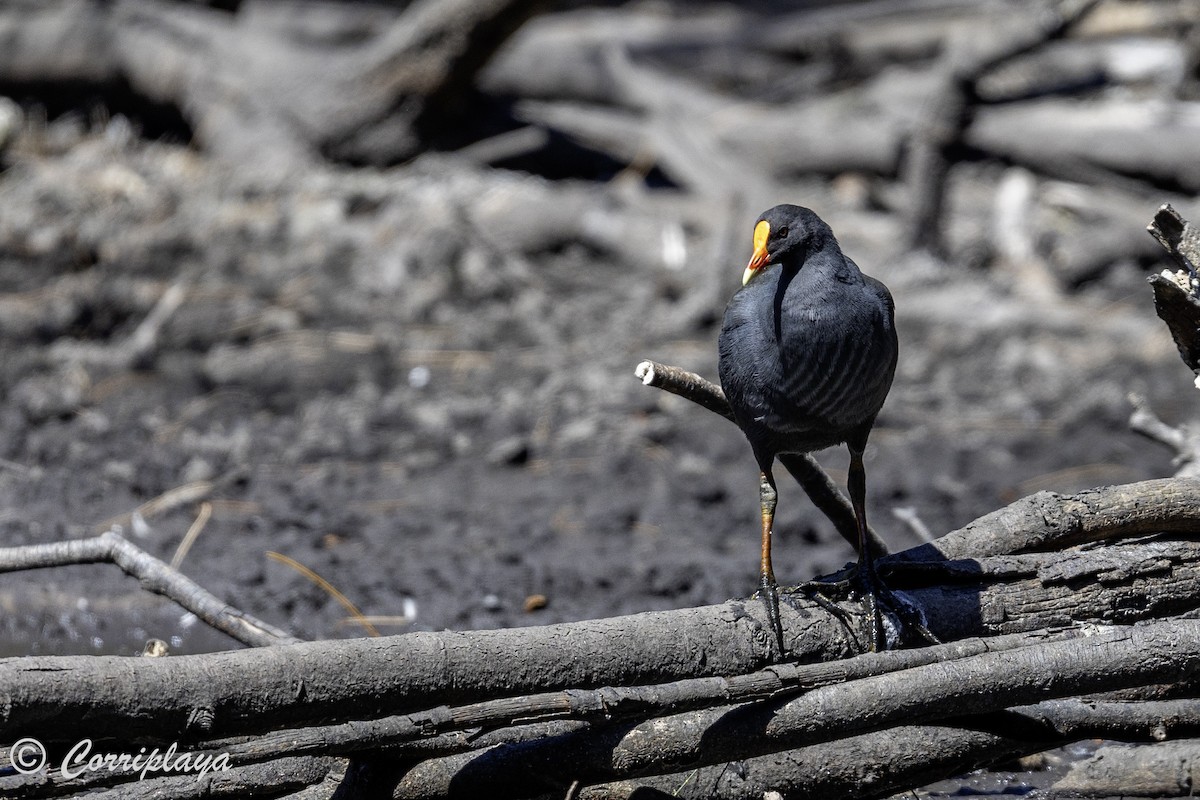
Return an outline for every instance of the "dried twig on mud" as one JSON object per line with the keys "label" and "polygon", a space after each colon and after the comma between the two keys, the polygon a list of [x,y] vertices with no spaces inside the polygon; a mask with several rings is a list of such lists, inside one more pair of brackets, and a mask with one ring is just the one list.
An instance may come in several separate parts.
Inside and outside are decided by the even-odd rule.
{"label": "dried twig on mud", "polygon": [[257,647],[300,641],[282,630],[231,607],[176,570],[132,544],[113,529],[90,539],[0,549],[0,573],[77,564],[113,563],[138,580],[144,589],[167,597],[212,626],[246,645]]}
{"label": "dried twig on mud", "polygon": [[143,366],[155,353],[158,347],[160,334],[164,326],[187,298],[187,283],[181,279],[167,287],[146,316],[130,336],[115,343],[99,344],[61,340],[51,347],[51,358],[61,361],[103,365],[111,368],[126,369]]}

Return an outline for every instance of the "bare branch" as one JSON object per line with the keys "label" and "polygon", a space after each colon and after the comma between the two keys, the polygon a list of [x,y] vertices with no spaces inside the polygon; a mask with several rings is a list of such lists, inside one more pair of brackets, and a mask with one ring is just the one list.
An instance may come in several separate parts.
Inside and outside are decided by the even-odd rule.
{"label": "bare branch", "polygon": [[0,550],[0,572],[9,572],[74,564],[113,563],[129,575],[138,579],[144,589],[171,599],[210,625],[248,646],[257,647],[301,641],[284,631],[228,605],[176,570],[132,544],[114,529],[93,538],[40,545],[30,545]]}
{"label": "bare branch", "polygon": [[[156,738],[229,736],[317,723],[332,724],[377,716],[381,707],[398,715],[537,693],[655,684],[753,672],[779,660],[763,603],[732,601],[715,606],[535,628],[461,633],[416,633],[376,639],[309,643],[228,653],[160,659],[29,658],[0,661],[0,683],[6,695],[0,732],[66,737],[105,726]],[[1197,609],[1194,587],[1200,579],[1200,543],[1186,539],[1131,542],[1088,550],[988,557],[969,561],[915,564],[897,555],[884,560],[892,585],[924,612],[933,631],[944,640],[1075,625],[1085,622],[1129,623]],[[869,618],[857,598],[838,601],[839,616],[800,593],[785,596],[782,613],[787,652],[781,656],[803,663],[841,658],[858,650],[865,628]],[[548,698],[544,710],[564,711],[562,698]],[[936,657],[937,648],[899,658]],[[693,702],[678,694],[664,693],[667,702]],[[533,712],[512,700],[522,719]],[[832,674],[845,678],[845,665],[836,665]],[[797,673],[810,685],[813,673]],[[297,681],[305,688],[298,700]]]}
{"label": "bare branch", "polygon": [[1141,395],[1131,395],[1129,399],[1134,408],[1129,423],[1131,430],[1171,449],[1175,454],[1172,463],[1177,469],[1175,478],[1200,478],[1200,430],[1193,424],[1184,424],[1178,427],[1172,427],[1159,418]]}
{"label": "bare branch", "polygon": [[[225,754],[226,761],[234,767],[299,756],[348,755],[386,748],[392,758],[443,756],[503,743],[510,744],[567,732],[552,727],[557,720],[570,719],[580,731],[584,722],[603,723],[623,719],[642,719],[656,715],[792,694],[822,686],[978,654],[993,653],[1081,636],[1081,630],[969,639],[926,649],[867,654],[833,664],[781,665],[746,675],[689,679],[661,685],[579,689],[487,701],[456,707],[443,706],[412,714],[267,733],[247,742],[210,741],[194,744],[188,751],[198,756]],[[63,781],[52,775],[36,779],[39,787],[59,784],[77,791],[136,779],[136,775],[99,775],[83,783],[76,779]],[[0,781],[0,790],[14,794],[23,784]],[[503,734],[479,741],[478,732],[488,730]],[[536,738],[530,735],[535,722],[541,727]]]}
{"label": "bare branch", "polygon": [[[831,521],[840,535],[857,549],[857,529],[852,506],[818,463],[809,454],[781,454],[778,459],[805,491],[813,502]],[[720,387],[698,375],[681,368],[647,360],[638,364],[634,374],[647,386],[659,388],[685,398],[730,421],[734,421],[732,412]],[[868,524],[868,534],[874,555],[878,557],[888,553],[888,547]]]}

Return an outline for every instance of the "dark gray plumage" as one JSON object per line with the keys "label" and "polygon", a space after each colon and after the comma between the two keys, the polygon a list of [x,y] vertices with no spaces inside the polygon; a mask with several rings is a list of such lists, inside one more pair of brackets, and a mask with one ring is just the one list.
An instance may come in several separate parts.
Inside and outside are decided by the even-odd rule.
{"label": "dark gray plumage", "polygon": [[868,436],[891,386],[898,356],[893,299],[883,283],[862,273],[843,253],[829,226],[808,208],[781,204],[762,214],[755,228],[755,253],[745,273],[745,283],[728,304],[718,344],[720,381],[736,420],[750,442],[761,471],[760,496],[762,511],[762,586],[773,609],[780,638],[775,580],[769,554],[776,498],[772,464],[779,453],[807,453],[845,442],[852,453],[848,486],[858,526],[860,565],[865,565],[864,579],[873,584],[873,570],[867,543],[864,505],[865,479],[861,458]]}

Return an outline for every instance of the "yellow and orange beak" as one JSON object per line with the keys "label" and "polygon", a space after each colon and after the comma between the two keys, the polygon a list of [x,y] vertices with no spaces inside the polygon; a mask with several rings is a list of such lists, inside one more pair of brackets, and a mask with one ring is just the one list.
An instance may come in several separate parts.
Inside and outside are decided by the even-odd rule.
{"label": "yellow and orange beak", "polygon": [[743,274],[743,285],[749,282],[755,272],[766,264],[768,258],[767,243],[770,233],[770,224],[763,219],[756,224],[753,237],[754,251],[751,259]]}

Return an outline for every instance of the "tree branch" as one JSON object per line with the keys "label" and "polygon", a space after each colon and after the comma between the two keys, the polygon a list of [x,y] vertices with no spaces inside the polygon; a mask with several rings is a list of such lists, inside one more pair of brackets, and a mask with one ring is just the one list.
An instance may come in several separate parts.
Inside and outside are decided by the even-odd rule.
{"label": "tree branch", "polygon": [[943,253],[942,228],[944,218],[943,203],[952,147],[958,143],[969,122],[976,91],[975,85],[984,74],[1001,64],[1065,33],[1073,24],[1096,4],[1097,0],[1069,0],[1065,2],[1037,2],[1007,28],[997,19],[998,28],[989,36],[980,36],[979,30],[973,29],[949,40],[943,57],[936,91],[925,104],[926,110],[912,137],[905,163],[904,176],[909,188],[908,242],[911,247],[927,249],[937,254]]}
{"label": "tree branch", "polygon": [[137,578],[144,589],[165,596],[189,611],[214,628],[251,647],[260,647],[301,641],[285,631],[229,606],[190,579],[128,541],[114,529],[93,538],[55,543],[0,549],[0,573],[77,564],[113,563],[131,576]]}
{"label": "tree branch", "polygon": [[[783,664],[745,675],[689,679],[658,685],[578,689],[491,700],[456,707],[442,706],[411,714],[272,732],[246,742],[209,741],[192,744],[187,750],[196,755],[224,756],[229,764],[238,767],[284,758],[357,754],[386,748],[390,757],[399,759],[443,756],[502,743],[512,744],[557,734],[552,725],[567,718],[580,730],[583,723],[602,723],[625,719],[643,719],[651,716],[795,694],[818,687],[985,653],[993,653],[1082,636],[1080,631],[1066,630],[970,639],[923,649],[868,654],[828,664]],[[21,787],[34,785],[43,789],[57,785],[76,791],[135,780],[137,775],[87,775],[88,780],[61,780],[55,773],[18,783],[0,782],[6,796],[20,794]],[[477,733],[493,730],[504,734],[480,743]],[[541,728],[536,736],[530,733],[535,724]]]}
{"label": "tree branch", "polygon": [[[857,550],[857,528],[852,506],[817,462],[808,454],[781,454],[779,460],[820,510],[830,519],[838,533]],[[730,421],[736,421],[720,387],[696,374],[680,368],[647,360],[638,364],[634,373],[645,385],[659,388],[689,400]],[[888,547],[868,524],[868,535],[874,556],[879,557],[888,553]]]}

